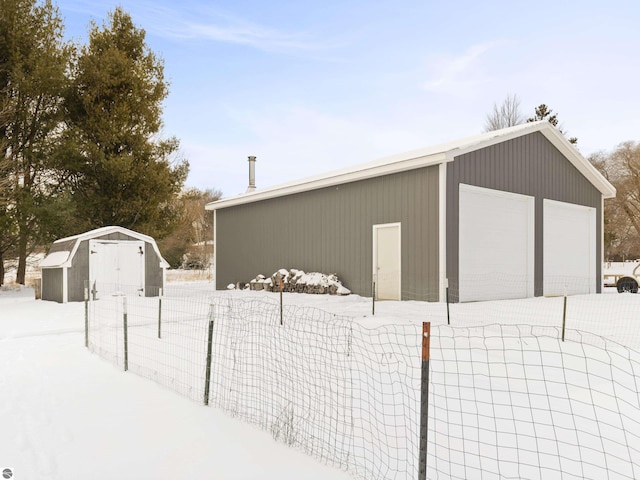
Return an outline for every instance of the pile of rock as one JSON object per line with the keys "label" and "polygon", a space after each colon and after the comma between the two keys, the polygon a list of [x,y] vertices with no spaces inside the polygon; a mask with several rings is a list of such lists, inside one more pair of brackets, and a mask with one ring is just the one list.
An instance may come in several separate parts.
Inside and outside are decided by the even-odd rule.
{"label": "pile of rock", "polygon": [[239,289],[262,290],[273,292],[279,292],[281,282],[283,292],[290,292],[314,294],[349,295],[351,292],[343,285],[335,274],[329,275],[317,272],[307,273],[301,270],[293,269],[289,270],[285,269],[280,269],[268,278],[263,275],[259,275],[247,283],[229,284],[228,289]]}

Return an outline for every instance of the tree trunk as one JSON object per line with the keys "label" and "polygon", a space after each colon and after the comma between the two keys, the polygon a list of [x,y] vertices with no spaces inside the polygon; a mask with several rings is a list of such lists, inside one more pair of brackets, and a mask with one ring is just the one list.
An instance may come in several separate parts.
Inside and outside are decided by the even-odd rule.
{"label": "tree trunk", "polygon": [[5,272],[4,263],[4,258],[2,253],[0,251],[0,285],[1,287],[4,283]]}
{"label": "tree trunk", "polygon": [[20,228],[18,247],[18,265],[16,277],[16,283],[23,285],[25,285],[26,269],[27,247],[27,233],[26,228]]}

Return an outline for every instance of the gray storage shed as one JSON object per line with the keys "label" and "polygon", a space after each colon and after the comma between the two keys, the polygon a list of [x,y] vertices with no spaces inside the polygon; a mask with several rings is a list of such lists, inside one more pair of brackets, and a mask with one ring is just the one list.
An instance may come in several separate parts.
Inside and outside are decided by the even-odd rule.
{"label": "gray storage shed", "polygon": [[216,288],[223,289],[227,284],[250,279],[259,273],[269,274],[283,267],[337,274],[344,284],[355,293],[370,297],[374,283],[377,298],[444,301],[448,289],[450,301],[471,301],[562,294],[600,292],[602,283],[603,229],[603,199],[615,197],[615,189],[548,121],[541,121],[490,132],[438,146],[413,151],[318,176],[213,202],[205,207],[214,213]]}
{"label": "gray storage shed", "polygon": [[156,296],[165,283],[165,272],[169,265],[162,257],[154,239],[150,237],[119,226],[110,226],[100,228],[78,235],[57,240],[52,245],[48,254],[40,264],[42,275],[42,299],[63,303],[84,300],[85,283],[87,280],[94,298],[117,291],[136,294],[143,296]]}

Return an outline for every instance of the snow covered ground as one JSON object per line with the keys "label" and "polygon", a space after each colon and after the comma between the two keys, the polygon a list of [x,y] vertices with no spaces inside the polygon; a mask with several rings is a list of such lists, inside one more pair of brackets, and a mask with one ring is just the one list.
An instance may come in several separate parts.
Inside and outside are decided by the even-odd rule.
{"label": "snow covered ground", "polygon": [[334,480],[350,478],[346,473],[324,466],[313,459],[274,441],[269,434],[231,418],[213,408],[203,407],[152,382],[118,370],[84,348],[83,307],[81,303],[59,304],[34,300],[34,290],[24,289],[19,291],[0,290],[0,469],[13,468],[14,480],[154,479],[321,479]]}
{"label": "snow covered ground", "polygon": [[[0,419],[2,427],[0,438],[0,470],[9,467],[14,470],[14,479],[171,479],[175,478],[266,479],[350,479],[346,473],[323,466],[315,460],[274,441],[271,435],[227,416],[214,408],[204,407],[131,373],[124,373],[84,348],[83,321],[83,303],[59,304],[34,300],[33,289],[0,291]],[[611,338],[640,351],[640,294],[607,294],[569,297],[567,304],[567,328],[586,331]],[[380,302],[376,304],[376,316],[371,315],[371,300],[356,296],[338,297],[315,295],[285,294],[286,303],[314,307],[348,316],[371,327],[391,323],[398,324],[431,321],[436,324],[446,324],[446,305],[417,302]],[[559,297],[450,305],[451,325],[525,324],[561,327],[564,300]],[[225,292],[231,295],[277,298],[277,294],[262,292]],[[198,285],[189,285],[189,291],[197,290]],[[210,283],[199,287],[210,290]]]}

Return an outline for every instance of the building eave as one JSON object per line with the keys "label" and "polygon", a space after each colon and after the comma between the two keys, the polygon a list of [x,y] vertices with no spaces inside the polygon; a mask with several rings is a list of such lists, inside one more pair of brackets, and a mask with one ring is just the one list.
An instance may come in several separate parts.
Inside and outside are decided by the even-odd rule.
{"label": "building eave", "polygon": [[269,199],[354,182],[419,168],[435,165],[448,161],[444,153],[436,153],[417,157],[403,158],[399,156],[389,157],[379,161],[361,165],[355,168],[339,170],[285,184],[215,201],[206,205],[205,209],[210,211]]}
{"label": "building eave", "polygon": [[343,184],[430,166],[450,162],[461,155],[536,132],[543,134],[602,194],[604,198],[615,198],[616,190],[578,150],[554,127],[546,119],[542,121],[527,123],[500,130],[489,132],[436,146],[421,149],[386,157],[376,161],[355,166],[304,179],[219,200],[206,205],[205,209],[211,211],[269,199]]}

